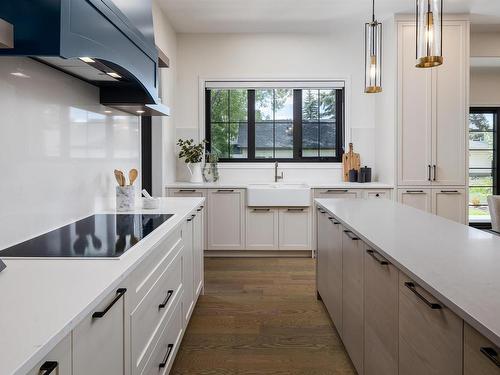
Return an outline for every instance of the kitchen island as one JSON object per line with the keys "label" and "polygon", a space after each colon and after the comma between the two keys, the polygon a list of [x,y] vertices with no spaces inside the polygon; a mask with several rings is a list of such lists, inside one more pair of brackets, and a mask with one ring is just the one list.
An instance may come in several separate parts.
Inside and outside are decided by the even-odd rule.
{"label": "kitchen island", "polygon": [[[161,373],[168,373],[197,299],[203,288],[203,211],[204,198],[162,198],[160,208],[152,210],[137,209],[131,213],[158,214],[173,214],[172,217],[118,258],[97,259],[73,258],[47,258],[25,259],[2,258],[8,267],[0,273],[0,371],[1,375],[20,374],[38,374],[44,365],[43,373],[49,373],[50,368],[58,368],[58,374],[115,374],[147,372],[160,366]],[[98,213],[116,213],[112,210]]]}
{"label": "kitchen island", "polygon": [[498,348],[500,344],[500,237],[453,222],[389,200],[345,199],[316,199],[318,228],[318,273],[317,277],[318,295],[322,298],[354,364],[360,374],[474,374],[498,374]]}

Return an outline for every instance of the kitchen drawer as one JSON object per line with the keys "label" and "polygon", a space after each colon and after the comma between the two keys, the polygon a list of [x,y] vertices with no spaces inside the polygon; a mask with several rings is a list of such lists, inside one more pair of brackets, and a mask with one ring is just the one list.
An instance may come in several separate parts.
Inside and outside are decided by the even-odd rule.
{"label": "kitchen drawer", "polygon": [[387,190],[367,190],[365,191],[364,192],[365,198],[370,199],[384,198],[385,199],[391,199],[391,191]]}
{"label": "kitchen drawer", "polygon": [[166,319],[172,311],[171,306],[181,292],[182,282],[182,248],[176,252],[172,261],[166,267],[160,277],[136,308],[131,314],[130,318],[131,330],[131,351],[133,367],[133,374],[139,374],[141,369],[143,368],[153,349],[154,339],[155,334],[161,325],[161,322]]}
{"label": "kitchen drawer", "polygon": [[[463,321],[449,309],[424,290],[400,271],[399,279],[399,374],[406,375],[420,375],[424,374],[435,375],[462,375],[462,353]],[[414,292],[407,286],[414,286]],[[404,283],[413,283],[408,285]]]}
{"label": "kitchen drawer", "polygon": [[169,188],[166,194],[170,197],[206,197],[206,189],[197,189],[183,188],[173,189]]}
{"label": "kitchen drawer", "polygon": [[494,345],[487,339],[473,328],[467,324],[465,324],[464,331],[464,375],[500,375],[500,348]]}
{"label": "kitchen drawer", "polygon": [[146,365],[140,374],[148,375],[153,374],[157,374],[161,375],[168,374],[171,368],[182,339],[183,331],[183,310],[181,301],[183,300],[182,294],[175,302],[173,306],[172,311],[165,323],[160,327],[159,334],[154,336],[158,337],[152,353]]}
{"label": "kitchen drawer", "polygon": [[48,373],[49,369],[54,368],[52,374],[57,375],[72,375],[71,347],[71,333],[60,342],[56,346],[52,351],[29,372],[28,371],[27,375],[38,375]]}
{"label": "kitchen drawer", "polygon": [[140,302],[150,290],[162,274],[166,267],[170,264],[176,253],[176,250],[180,249],[183,245],[181,237],[181,230],[180,228],[175,231],[157,243],[150,254],[133,272],[130,278],[131,282],[130,290],[127,296],[130,311],[134,310]]}
{"label": "kitchen drawer", "polygon": [[349,189],[335,188],[330,189],[314,189],[314,198],[361,198],[361,191],[357,189]]}

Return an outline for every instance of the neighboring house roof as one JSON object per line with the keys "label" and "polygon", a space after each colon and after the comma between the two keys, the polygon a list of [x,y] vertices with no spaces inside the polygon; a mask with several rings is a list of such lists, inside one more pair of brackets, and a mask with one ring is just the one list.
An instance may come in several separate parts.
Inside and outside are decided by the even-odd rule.
{"label": "neighboring house roof", "polygon": [[[316,122],[315,124],[303,124],[302,130],[303,148],[316,148],[318,140],[318,128],[321,133],[321,148],[335,148],[335,123],[321,123],[320,129]],[[282,122],[275,121],[275,130],[276,148],[291,148],[293,144],[293,134],[292,123],[287,121]],[[256,147],[263,148],[273,148],[273,122],[256,124],[255,141]],[[248,138],[247,123],[242,123],[239,127],[238,136],[231,143],[234,145],[248,145]]]}

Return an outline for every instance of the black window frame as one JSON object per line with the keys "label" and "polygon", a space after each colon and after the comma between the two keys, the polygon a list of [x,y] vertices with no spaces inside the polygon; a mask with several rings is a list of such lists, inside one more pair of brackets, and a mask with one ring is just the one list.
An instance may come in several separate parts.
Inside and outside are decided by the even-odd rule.
{"label": "black window frame", "polygon": [[[493,161],[492,166],[493,184],[492,191],[494,195],[500,195],[500,184],[499,186],[500,178],[500,107],[478,107],[474,106],[469,108],[469,114],[489,114],[493,113],[495,116],[495,120],[493,134]],[[479,229],[491,229],[491,222],[470,222],[469,225]],[[469,164],[468,173],[468,180],[470,177],[470,169],[482,169],[480,168],[471,168]],[[470,197],[467,204],[470,208]],[[468,146],[467,151],[470,152],[470,147]],[[472,186],[469,185],[469,193]],[[472,132],[468,129],[468,134]],[[468,127],[470,127],[470,123],[468,123]],[[469,146],[469,137],[468,139],[468,144]]]}
{"label": "black window frame", "polygon": [[[255,158],[255,93],[256,89],[247,89],[248,93],[247,98],[248,102],[247,129],[248,133],[247,158],[220,158],[218,162],[227,163],[268,163],[272,162],[297,163],[341,163],[344,152],[345,116],[345,88],[331,87],[325,87],[323,88],[310,88],[316,90],[329,89],[336,91],[336,117],[335,121],[336,127],[336,137],[335,141],[336,151],[336,157],[306,157],[302,156],[302,94],[303,90],[308,90],[309,88],[300,89],[293,89],[293,158]],[[207,142],[206,151],[211,152],[211,89],[205,88],[205,138]],[[281,87],[277,86],[269,89],[278,89]]]}

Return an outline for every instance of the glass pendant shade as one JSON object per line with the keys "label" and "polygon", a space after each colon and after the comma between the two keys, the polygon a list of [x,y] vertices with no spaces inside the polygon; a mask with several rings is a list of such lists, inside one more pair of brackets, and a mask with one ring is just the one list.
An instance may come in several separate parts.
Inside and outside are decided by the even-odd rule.
{"label": "glass pendant shade", "polygon": [[443,0],[416,0],[416,59],[417,57],[416,67],[423,68],[428,68],[438,66],[443,63],[442,46],[442,34]]}
{"label": "glass pendant shade", "polygon": [[365,24],[365,93],[378,93],[382,91],[381,78],[381,64],[382,42],[382,24],[376,21],[374,15],[371,22]]}

